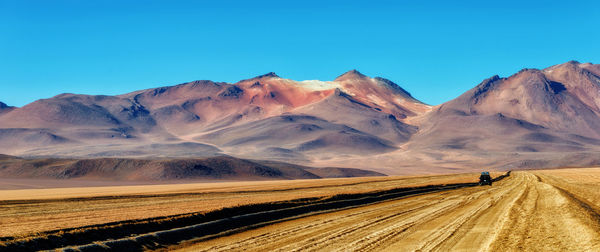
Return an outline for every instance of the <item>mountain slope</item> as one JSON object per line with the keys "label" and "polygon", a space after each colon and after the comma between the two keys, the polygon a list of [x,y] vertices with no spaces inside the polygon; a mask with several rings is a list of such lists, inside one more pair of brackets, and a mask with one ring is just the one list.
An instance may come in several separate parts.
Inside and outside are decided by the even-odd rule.
{"label": "mountain slope", "polygon": [[413,153],[431,153],[429,157],[432,163],[442,164],[463,163],[467,165],[501,167],[538,167],[560,165],[584,165],[588,162],[596,163],[593,154],[600,146],[600,110],[597,103],[600,99],[600,78],[574,61],[540,70],[525,69],[507,78],[491,77],[457,98],[434,108],[426,117],[419,133],[415,136],[409,147]]}
{"label": "mountain slope", "polygon": [[12,110],[13,109],[15,108],[13,107],[9,106],[6,104],[2,102],[0,102],[0,114],[5,113]]}
{"label": "mountain slope", "polygon": [[600,136],[600,86],[598,82],[598,77],[584,69],[578,67],[576,63],[570,62],[542,70],[526,69],[508,78],[492,77],[456,99],[444,104],[440,108],[440,112],[459,111],[471,115],[481,114],[486,115],[501,113],[509,117],[525,120],[529,122],[557,130],[569,131],[596,137]]}
{"label": "mountain slope", "polygon": [[[321,101],[293,110],[297,113],[322,117],[334,122],[338,122],[343,123],[348,126],[366,133],[371,134],[395,143],[403,143],[409,140],[412,134],[417,132],[417,127],[404,122],[396,116],[407,118],[406,114],[399,113],[399,111],[388,113],[385,112],[377,106],[364,103],[352,96],[337,89],[334,94]],[[410,111],[411,115],[415,115],[413,111]],[[417,106],[421,104],[415,103]],[[419,109],[423,109],[424,105]],[[398,107],[393,106],[394,109]]]}
{"label": "mountain slope", "polygon": [[334,177],[375,176],[385,176],[379,173],[356,169],[330,168],[324,169],[301,166],[277,162],[266,162],[247,160],[224,156],[197,159],[137,159],[115,158],[83,159],[21,159],[9,156],[0,155],[0,176],[7,178],[15,177],[22,178],[86,179],[136,180],[163,180],[186,179],[255,180],[280,179],[310,179]]}
{"label": "mountain slope", "polygon": [[231,127],[198,137],[195,140],[214,144],[240,156],[285,159],[290,155],[315,158],[325,155],[341,155],[382,153],[396,149],[393,143],[342,124],[336,124],[314,116],[293,114],[289,114],[269,118],[262,120]]}
{"label": "mountain slope", "polygon": [[[405,123],[404,119],[423,114],[430,107],[413,98],[410,94],[391,81],[381,78],[370,78],[354,70],[341,75],[333,81],[295,81],[283,78],[271,73],[240,81],[233,84],[204,80],[157,88],[142,90],[116,96],[63,94],[47,99],[38,100],[21,108],[16,108],[0,115],[0,153],[29,156],[74,157],[116,156],[131,157],[209,157],[226,153],[248,157],[260,157],[299,162],[309,162],[314,159],[327,158],[332,155],[361,155],[365,153],[384,153],[398,148],[398,144],[405,143],[416,130],[416,126]],[[312,122],[287,122],[278,118],[304,118],[314,118]],[[180,146],[190,146],[186,150]]]}
{"label": "mountain slope", "polygon": [[353,69],[330,81],[309,80],[295,81],[270,73],[230,84],[205,80],[137,91],[117,96],[99,96],[64,94],[34,102],[21,108],[13,108],[0,104],[0,153],[32,157],[72,157],[207,158],[225,154],[248,159],[274,160],[325,167],[351,167],[366,168],[392,174],[428,173],[488,169],[536,168],[600,164],[600,80],[600,65],[572,61],[542,69],[525,69],[506,78],[493,76],[453,100],[433,107],[418,101],[408,92],[390,80],[378,77],[370,78]]}

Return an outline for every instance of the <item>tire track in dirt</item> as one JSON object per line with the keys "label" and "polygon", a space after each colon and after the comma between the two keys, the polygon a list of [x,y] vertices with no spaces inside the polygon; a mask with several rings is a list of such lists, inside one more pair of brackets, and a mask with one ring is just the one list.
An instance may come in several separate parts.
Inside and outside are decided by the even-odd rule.
{"label": "tire track in dirt", "polygon": [[420,215],[414,216],[410,219],[408,223],[403,223],[395,224],[371,234],[356,242],[357,245],[363,243],[362,245],[357,247],[361,250],[371,250],[379,247],[383,247],[386,243],[393,243],[393,240],[400,240],[419,229],[418,227],[423,224],[445,215],[450,212],[454,212],[459,208],[464,207],[470,199],[482,197],[481,196],[484,192],[485,191],[478,192],[453,203],[452,208],[447,208],[442,211],[433,211],[429,210],[425,211]]}
{"label": "tire track in dirt", "polygon": [[[370,206],[329,214],[322,219],[312,219],[297,225],[288,225],[289,228],[279,229],[275,232],[268,232],[243,239],[234,243],[203,247],[198,249],[209,251],[241,250],[246,249],[289,251],[299,250],[306,251],[333,250],[338,249],[345,250],[349,247],[368,249],[376,247],[388,238],[392,238],[414,226],[455,211],[474,199],[482,198],[488,190],[498,190],[498,188],[490,187],[460,188],[461,194],[454,191],[414,197],[390,203],[381,203],[376,206]],[[330,243],[335,240],[342,241],[342,247],[337,243]],[[310,229],[314,223],[321,223],[316,228]],[[327,225],[324,220],[332,220]],[[285,237],[282,239],[271,239],[276,237]],[[413,209],[406,210],[411,204]]]}
{"label": "tire track in dirt", "polygon": [[354,251],[600,251],[600,215],[590,206],[565,190],[546,183],[534,174],[527,172],[517,172],[508,179],[496,182],[491,188],[487,186],[466,188],[411,197],[335,212],[305,217],[203,242],[186,244],[179,249],[199,251]]}
{"label": "tire track in dirt", "polygon": [[[309,237],[300,242],[305,245],[300,245],[298,239],[292,242],[293,246],[284,246],[291,241],[276,241],[270,240],[268,246],[260,249],[265,250],[274,249],[283,251],[304,250],[302,251],[311,250],[315,251],[320,250],[333,250],[340,247],[329,247],[329,241],[343,238],[350,241],[364,241],[363,237],[370,234],[360,234],[360,230],[367,229],[378,229],[378,225],[384,230],[390,230],[395,232],[399,229],[405,229],[420,222],[424,222],[429,218],[454,209],[460,207],[461,201],[460,196],[453,196],[451,192],[446,192],[443,197],[432,204],[431,200],[421,198],[413,204],[427,206],[425,207],[419,207],[427,210],[419,212],[416,216],[406,216],[406,214],[399,215],[396,210],[401,206],[396,206],[388,207],[393,211],[386,214],[382,213],[377,213],[382,216],[398,216],[398,218],[388,219],[383,224],[370,216],[359,216],[355,223],[359,223],[350,226],[341,230],[326,232],[324,235],[322,230],[313,230],[306,232],[307,229],[300,228],[297,230],[304,230],[303,234],[297,236]],[[210,248],[207,250],[226,250],[239,248],[243,248],[245,244],[236,243],[236,246],[219,246]],[[389,222],[397,224],[395,226],[386,228]],[[432,208],[439,208],[440,210],[432,214]],[[451,205],[444,205],[441,201],[451,202]],[[376,236],[376,240],[381,240],[383,236]],[[249,244],[257,244],[251,238]],[[357,246],[356,242],[349,244],[349,246]],[[343,222],[336,225],[346,226]],[[288,230],[282,232],[292,233]],[[475,197],[472,193],[469,197]],[[402,201],[404,203],[411,201]]]}
{"label": "tire track in dirt", "polygon": [[309,198],[296,200],[248,205],[224,209],[206,214],[190,214],[178,216],[169,216],[153,219],[134,220],[121,223],[111,223],[75,231],[79,233],[63,232],[57,232],[21,239],[7,240],[0,244],[0,250],[56,249],[85,251],[113,249],[133,251],[138,250],[155,249],[174,244],[191,239],[207,239],[269,225],[275,223],[316,215],[380,203],[393,201],[397,199],[446,191],[475,186],[475,183],[458,183],[460,184],[435,185],[416,187],[404,187],[386,190],[352,194],[341,194],[323,198]]}
{"label": "tire track in dirt", "polygon": [[525,198],[511,213],[509,221],[510,225],[517,228],[503,230],[500,236],[492,246],[492,250],[519,251],[527,250],[548,251],[600,251],[600,231],[597,220],[594,220],[587,209],[578,203],[576,199],[570,197],[552,185],[543,182],[539,177],[532,174],[527,174],[532,178],[527,181],[528,192]]}
{"label": "tire track in dirt", "polygon": [[[420,213],[424,209],[436,208],[435,212],[444,212],[456,207],[456,205],[449,205],[439,201],[438,201],[433,204],[424,204],[415,208],[408,211],[404,210],[395,213],[391,212],[386,215],[382,215],[382,213],[377,212],[378,217],[372,218],[368,216],[359,216],[362,220],[353,225],[338,231],[331,232],[316,240],[312,238],[303,241],[306,245],[298,247],[294,245],[282,247],[281,250],[286,251],[315,251],[322,250],[328,247],[330,239],[340,239],[353,240],[353,238],[346,238],[349,236],[356,236],[361,230],[370,229],[376,229],[381,226],[385,227],[391,222],[398,223],[402,223],[402,225],[410,225],[410,223],[404,223],[408,220],[411,219],[416,223],[415,217],[411,218],[413,214]],[[427,217],[422,215],[419,217]]]}
{"label": "tire track in dirt", "polygon": [[[384,244],[377,249],[388,249],[393,250],[398,249],[419,251],[442,250],[456,250],[455,245],[461,242],[467,233],[472,236],[473,233],[478,234],[482,232],[472,229],[483,214],[490,212],[495,213],[492,209],[498,206],[497,202],[502,199],[509,198],[504,196],[519,186],[521,180],[518,177],[502,183],[496,183],[496,186],[485,189],[475,196],[473,194],[466,196],[465,202],[456,210],[437,217],[412,228],[412,232],[399,236],[387,244]],[[471,240],[469,247],[479,247],[484,246],[485,240]]]}
{"label": "tire track in dirt", "polygon": [[[360,221],[355,225],[346,227],[344,221],[344,219],[337,218],[327,219],[323,219],[297,226],[293,226],[289,229],[274,233],[270,233],[251,238],[232,244],[214,247],[206,250],[218,250],[241,249],[246,246],[258,243],[267,244],[274,247],[279,247],[278,250],[284,250],[288,251],[285,246],[277,245],[289,243],[285,237],[293,237],[296,242],[301,239],[307,241],[312,244],[319,240],[324,241],[330,238],[337,237],[342,237],[344,233],[350,233],[356,229],[368,227],[386,221],[390,221],[390,218],[396,217],[418,209],[430,207],[438,203],[432,195],[424,195],[425,201],[417,203],[407,204],[402,204],[403,210],[391,215],[383,215],[376,209],[349,213],[344,217],[359,220],[367,219],[371,221]],[[331,227],[344,226],[342,230]],[[427,204],[421,204],[425,202],[430,202]],[[305,232],[310,229],[310,233]],[[272,241],[278,241],[276,244]],[[300,234],[300,237],[295,236]],[[394,207],[400,207],[396,205]]]}

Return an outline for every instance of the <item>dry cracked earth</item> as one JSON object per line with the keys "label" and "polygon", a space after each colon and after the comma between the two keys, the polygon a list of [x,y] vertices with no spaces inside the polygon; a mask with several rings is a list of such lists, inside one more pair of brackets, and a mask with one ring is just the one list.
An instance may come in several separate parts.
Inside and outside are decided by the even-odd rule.
{"label": "dry cracked earth", "polygon": [[177,249],[189,251],[412,251],[600,251],[600,219],[598,213],[598,191],[592,196],[588,187],[568,183],[566,179],[542,172],[524,172],[515,172],[509,177],[490,186],[472,187],[421,195],[378,203],[340,211],[312,215],[213,239],[198,241],[190,241],[181,245]]}

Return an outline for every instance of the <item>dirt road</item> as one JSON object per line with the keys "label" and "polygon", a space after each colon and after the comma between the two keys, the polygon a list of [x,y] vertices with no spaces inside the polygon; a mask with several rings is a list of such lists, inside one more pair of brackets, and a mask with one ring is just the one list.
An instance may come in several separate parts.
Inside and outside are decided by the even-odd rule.
{"label": "dirt road", "polygon": [[[296,200],[303,198],[325,198],[340,194],[351,194],[371,192],[377,190],[388,190],[396,188],[444,184],[476,182],[477,174],[453,174],[449,175],[398,177],[374,177],[307,180],[253,181],[179,184],[87,187],[77,187],[80,182],[64,181],[62,185],[71,186],[66,188],[53,188],[10,190],[0,190],[0,248],[4,236],[26,236],[40,232],[78,228],[91,225],[102,225],[106,223],[159,218],[183,214],[204,213],[228,207],[261,203]],[[37,180],[19,180],[23,185],[42,184]],[[0,179],[0,188],[6,185],[6,180]]]}
{"label": "dirt road", "polygon": [[524,172],[514,172],[509,178],[498,182],[491,186],[471,187],[410,197],[334,212],[314,215],[271,225],[219,238],[199,241],[191,241],[180,246],[180,250],[207,251],[380,251],[600,251],[600,218],[598,205],[585,200],[586,196],[566,191],[566,187],[542,173]]}

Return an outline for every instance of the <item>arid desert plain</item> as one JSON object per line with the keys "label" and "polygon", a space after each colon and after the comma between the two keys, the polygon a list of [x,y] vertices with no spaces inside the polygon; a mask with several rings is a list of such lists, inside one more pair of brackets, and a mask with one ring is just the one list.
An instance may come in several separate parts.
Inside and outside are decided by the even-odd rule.
{"label": "arid desert plain", "polygon": [[304,0],[300,1],[252,0],[203,1],[193,0],[0,0],[0,252],[56,251],[67,252],[123,251],[262,252],[346,251],[423,252],[429,251],[600,252],[600,31],[600,0],[552,1],[533,0],[475,1]]}
{"label": "arid desert plain", "polygon": [[491,173],[497,179],[491,186],[476,185],[478,173],[428,176],[407,176],[306,180],[173,184],[169,185],[140,185],[93,187],[1,190],[0,235],[0,250],[13,251],[39,249],[74,251],[106,250],[257,251],[525,251],[594,251],[600,249],[600,168],[536,170]]}

